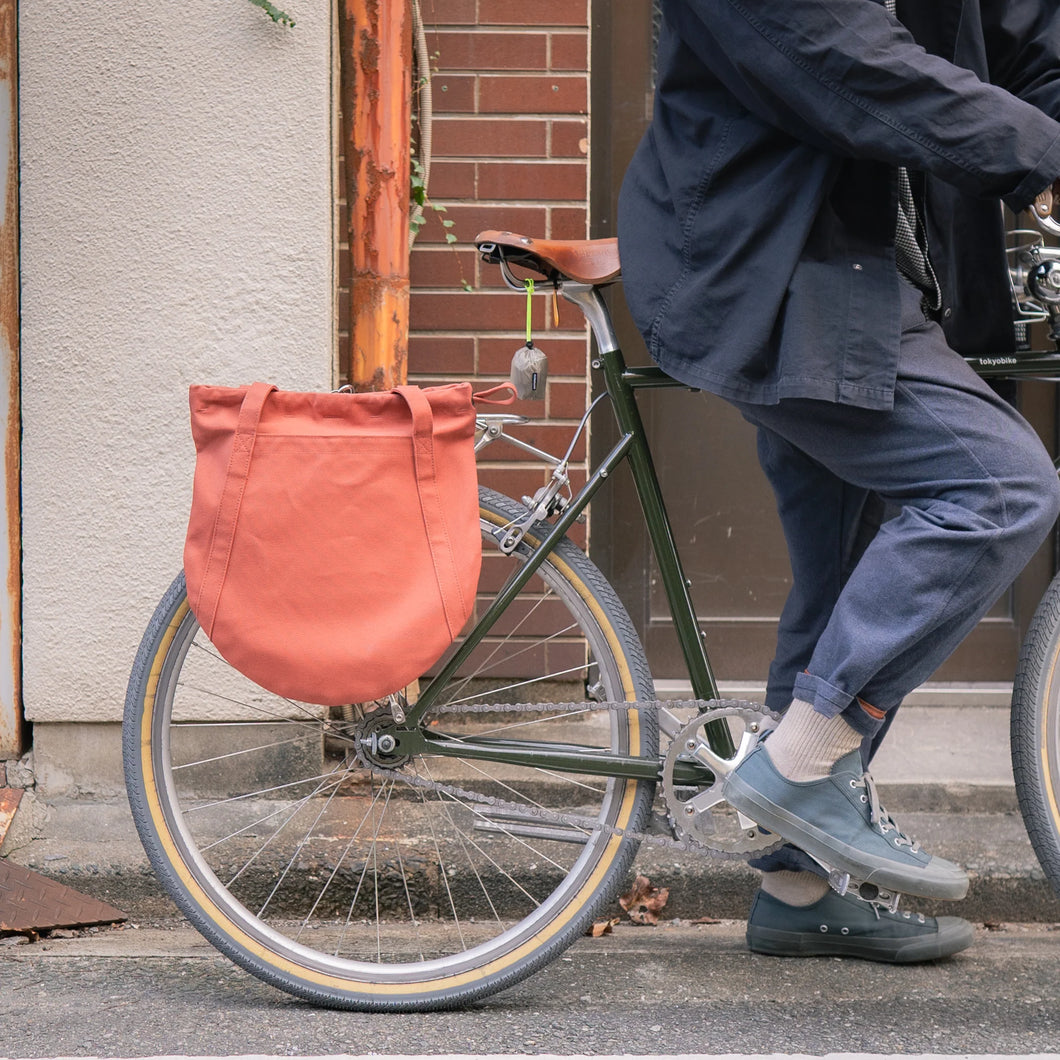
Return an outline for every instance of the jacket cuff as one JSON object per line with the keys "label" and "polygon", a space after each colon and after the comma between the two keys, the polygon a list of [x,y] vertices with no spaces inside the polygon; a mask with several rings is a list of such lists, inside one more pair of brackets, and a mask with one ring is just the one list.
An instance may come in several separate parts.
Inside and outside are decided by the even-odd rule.
{"label": "jacket cuff", "polygon": [[1049,147],[1038,164],[1017,187],[1014,191],[1003,197],[1004,203],[1016,213],[1031,206],[1036,196],[1044,189],[1050,186],[1060,175],[1060,136],[1058,136]]}

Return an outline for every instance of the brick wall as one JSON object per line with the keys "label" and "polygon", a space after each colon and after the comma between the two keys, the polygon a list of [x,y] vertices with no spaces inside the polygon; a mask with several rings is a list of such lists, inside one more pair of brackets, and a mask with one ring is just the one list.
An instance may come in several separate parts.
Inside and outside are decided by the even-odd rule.
{"label": "brick wall", "polygon": [[[471,241],[484,229],[510,230],[547,238],[586,238],[588,221],[588,0],[420,0],[432,58],[434,117],[429,197],[445,214],[428,209],[413,251],[409,380],[423,384],[470,379],[478,391],[508,378],[512,356],[525,340],[526,299],[503,285],[498,268],[481,263]],[[561,300],[556,321],[550,292],[533,298],[534,342],[549,355],[549,375],[544,402],[519,402],[507,409],[541,422],[517,430],[519,437],[553,453],[564,453],[587,404],[589,347],[585,321],[575,308]],[[585,660],[584,641],[569,636],[543,643],[514,641],[512,661],[491,663],[491,677],[532,677],[569,670]],[[516,498],[532,493],[549,478],[542,464],[505,442],[497,442],[479,460],[480,482]],[[496,590],[508,573],[507,561],[487,556],[482,588]],[[519,624],[519,608],[533,605],[537,622],[548,622],[552,603],[520,601],[511,620]],[[585,482],[584,440],[571,477],[575,490]],[[586,527],[577,524],[569,535],[584,546]],[[340,355],[348,366],[348,340],[340,331]],[[340,311],[345,315],[346,295],[340,291]],[[456,236],[456,244],[446,242],[447,231]]]}
{"label": "brick wall", "polygon": [[[507,378],[511,356],[524,342],[525,300],[502,285],[498,268],[480,263],[470,242],[479,231],[493,227],[553,238],[584,238],[587,234],[588,139],[588,0],[421,0],[433,67],[434,124],[429,196],[446,214],[428,210],[412,256],[412,294],[409,374],[417,382],[473,379],[478,389]],[[581,314],[561,301],[558,327],[554,322],[551,295],[534,297],[534,340],[550,357],[546,401],[520,403],[511,410],[548,421],[521,435],[548,450],[564,450],[587,403],[587,336]],[[500,443],[489,451],[481,469],[483,483],[516,497],[533,492],[547,477],[512,447]],[[349,361],[345,334],[339,336],[343,365]],[[457,237],[457,244],[445,243],[447,230]],[[448,230],[440,223],[443,217],[454,223]]]}
{"label": "brick wall", "polygon": [[[446,245],[439,215],[429,217],[412,256],[410,373],[418,377],[474,377],[483,384],[507,378],[511,356],[524,343],[525,301],[502,285],[498,268],[481,263],[467,245],[481,229],[495,228],[554,238],[585,238],[587,230],[588,130],[588,0],[421,0],[436,72],[433,81],[435,114],[430,197],[444,206],[459,244]],[[587,342],[581,314],[564,302],[559,306],[559,327],[554,325],[551,296],[535,296],[533,313],[535,341],[548,354],[550,371],[545,403],[529,402],[513,410],[548,421],[520,435],[545,449],[562,451],[586,406]],[[516,497],[535,491],[547,477],[512,447],[500,444],[487,453],[481,469],[482,482]]]}

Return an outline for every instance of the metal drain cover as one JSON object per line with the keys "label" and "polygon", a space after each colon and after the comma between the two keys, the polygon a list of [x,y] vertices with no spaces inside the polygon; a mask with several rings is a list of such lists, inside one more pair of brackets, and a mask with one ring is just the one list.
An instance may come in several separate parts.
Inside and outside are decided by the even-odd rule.
{"label": "metal drain cover", "polygon": [[116,908],[21,866],[0,858],[0,932],[31,933],[58,928],[85,927],[126,921],[127,916]]}

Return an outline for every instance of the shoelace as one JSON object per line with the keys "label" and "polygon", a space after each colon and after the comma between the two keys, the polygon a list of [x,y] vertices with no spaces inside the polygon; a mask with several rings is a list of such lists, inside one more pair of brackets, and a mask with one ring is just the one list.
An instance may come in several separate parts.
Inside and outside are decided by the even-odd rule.
{"label": "shoelace", "polygon": [[875,782],[869,773],[865,772],[860,781],[851,781],[851,787],[865,788],[870,808],[870,823],[879,828],[881,834],[886,835],[893,831],[895,833],[894,842],[896,846],[908,846],[913,853],[919,852],[921,848],[919,842],[901,831],[892,817],[881,806]]}

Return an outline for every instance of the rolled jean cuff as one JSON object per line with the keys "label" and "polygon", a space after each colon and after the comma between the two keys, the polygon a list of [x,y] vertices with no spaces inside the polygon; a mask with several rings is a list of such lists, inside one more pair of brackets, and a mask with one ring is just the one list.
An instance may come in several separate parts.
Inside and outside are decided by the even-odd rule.
{"label": "rolled jean cuff", "polygon": [[853,729],[864,736],[872,737],[881,729],[884,720],[871,717],[860,705],[855,695],[844,691],[815,676],[803,672],[798,675],[794,684],[793,694],[795,698],[812,704],[815,711],[827,717],[841,715]]}
{"label": "rolled jean cuff", "polygon": [[748,859],[748,864],[753,868],[765,873],[779,871],[791,871],[795,872],[808,871],[820,876],[827,878],[827,873],[821,865],[800,849],[788,844],[760,857]]}

